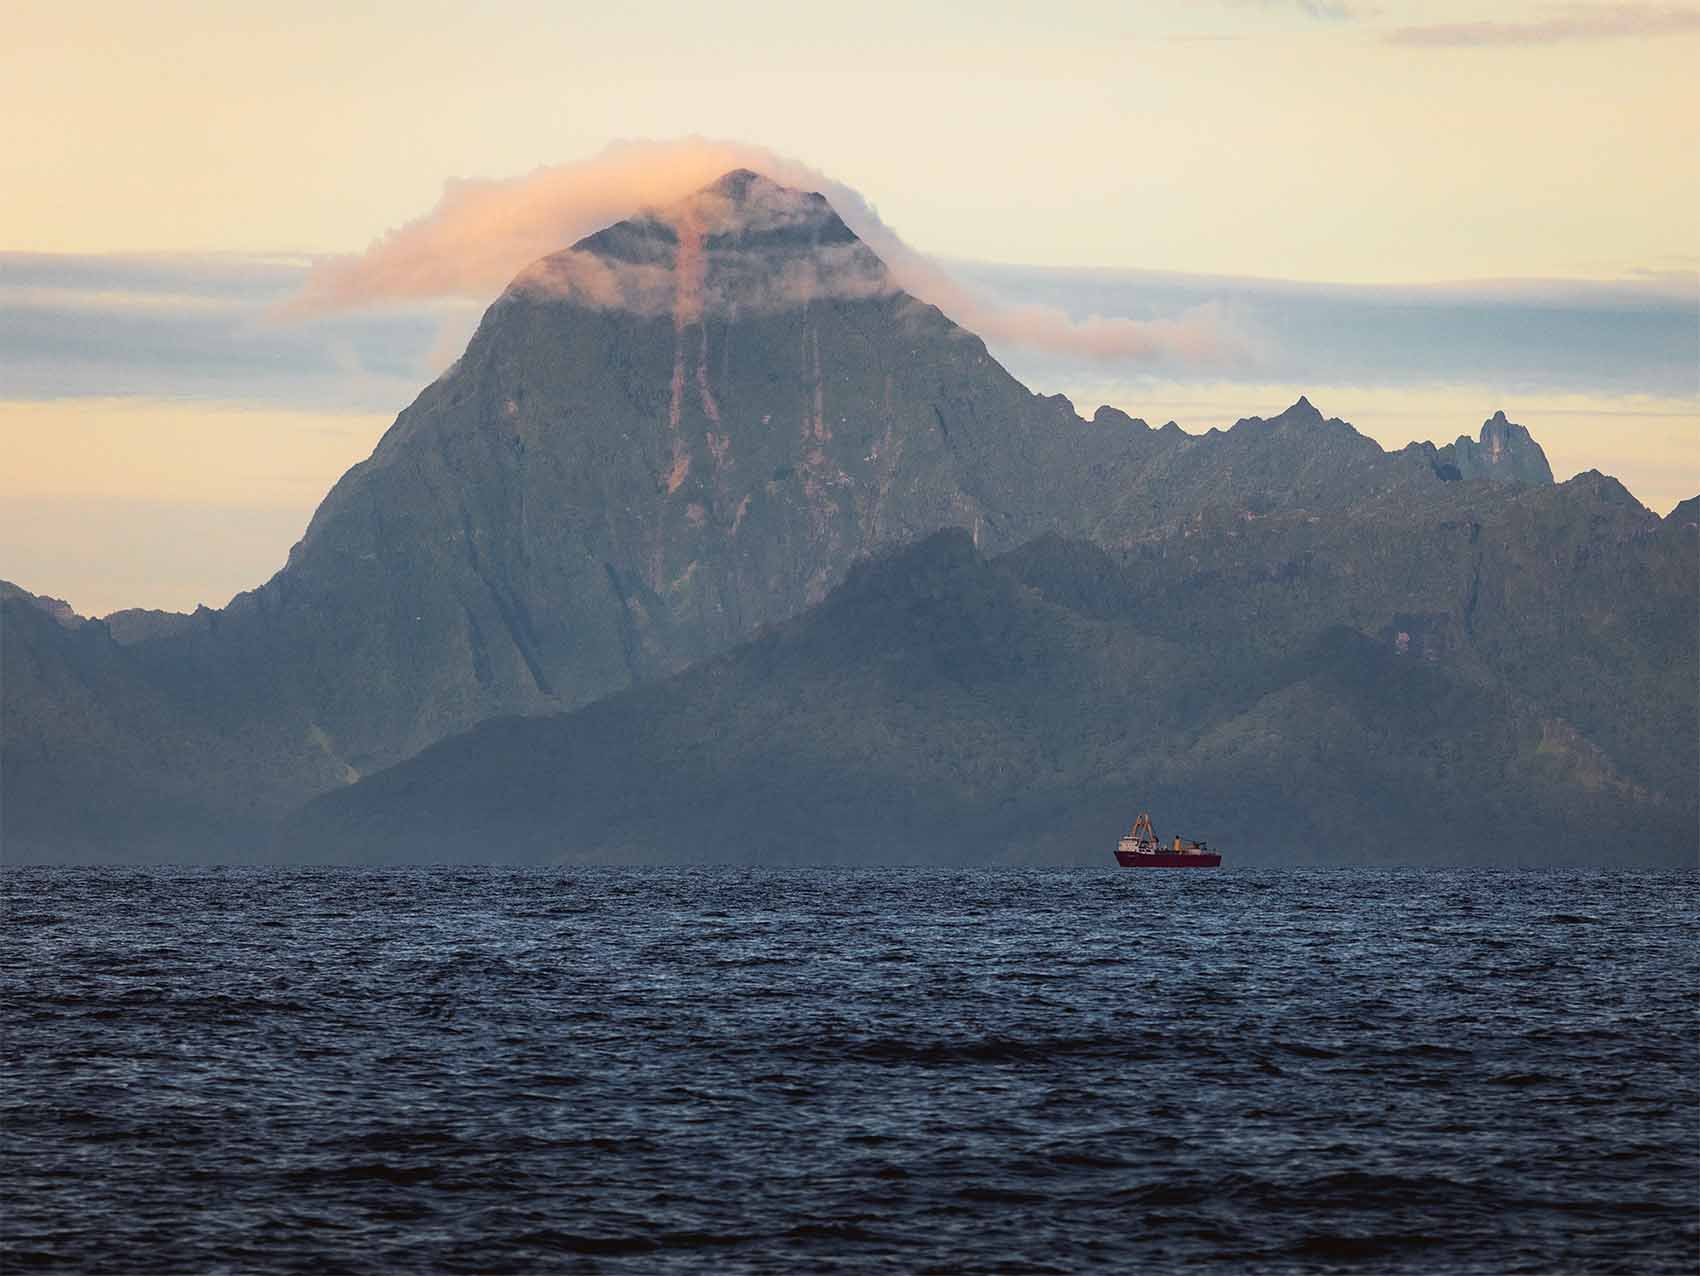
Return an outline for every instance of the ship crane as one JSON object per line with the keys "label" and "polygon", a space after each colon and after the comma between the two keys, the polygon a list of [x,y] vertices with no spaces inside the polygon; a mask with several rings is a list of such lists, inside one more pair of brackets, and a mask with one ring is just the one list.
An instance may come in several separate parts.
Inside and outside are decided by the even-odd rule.
{"label": "ship crane", "polygon": [[1116,854],[1117,862],[1125,867],[1217,867],[1220,863],[1220,855],[1209,850],[1207,843],[1175,836],[1172,847],[1165,848],[1160,845],[1148,812],[1141,812],[1130,831],[1120,842]]}

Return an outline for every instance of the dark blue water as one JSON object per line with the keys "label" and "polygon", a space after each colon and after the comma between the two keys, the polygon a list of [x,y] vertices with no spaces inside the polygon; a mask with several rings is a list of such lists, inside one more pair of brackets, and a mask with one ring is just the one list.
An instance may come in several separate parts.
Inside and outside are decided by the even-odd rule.
{"label": "dark blue water", "polygon": [[97,1272],[1000,1271],[1694,1271],[1700,1248],[1700,1055],[1694,874],[1325,871],[173,871],[7,869],[3,875],[0,1266]]}

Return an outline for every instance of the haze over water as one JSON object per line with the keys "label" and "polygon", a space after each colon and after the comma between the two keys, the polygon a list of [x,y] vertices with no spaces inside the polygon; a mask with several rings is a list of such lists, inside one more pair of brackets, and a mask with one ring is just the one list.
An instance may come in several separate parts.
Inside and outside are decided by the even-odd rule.
{"label": "haze over water", "polygon": [[1696,873],[1228,869],[1215,873],[1075,871],[7,869],[0,946],[0,1196],[4,1266],[84,1271],[1166,1271],[1208,1262],[1235,1271],[1691,1271],[1697,1248]]}

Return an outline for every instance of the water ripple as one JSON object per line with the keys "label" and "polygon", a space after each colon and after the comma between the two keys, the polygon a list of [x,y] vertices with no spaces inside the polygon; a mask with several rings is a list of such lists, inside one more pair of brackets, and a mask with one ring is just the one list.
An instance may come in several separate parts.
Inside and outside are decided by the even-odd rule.
{"label": "water ripple", "polygon": [[6,870],[0,874],[0,1267],[85,1272],[650,1272],[1224,1270],[1239,1272],[1691,1271],[1700,1239],[1695,874],[1295,870],[1215,873],[461,869]]}

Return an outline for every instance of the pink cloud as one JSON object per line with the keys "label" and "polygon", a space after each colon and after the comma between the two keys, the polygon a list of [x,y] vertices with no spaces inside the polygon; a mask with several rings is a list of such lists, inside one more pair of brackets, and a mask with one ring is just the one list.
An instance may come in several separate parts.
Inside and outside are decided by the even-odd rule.
{"label": "pink cloud", "polygon": [[811,295],[868,295],[899,286],[989,340],[1097,360],[1205,364],[1243,361],[1246,353],[1213,310],[1203,308],[1175,320],[1073,319],[1058,309],[1038,306],[1004,307],[955,281],[937,264],[905,245],[858,192],[806,165],[763,148],[735,141],[618,142],[588,160],[542,168],[512,179],[451,179],[433,210],[377,239],[364,253],[315,262],[301,293],[282,308],[284,315],[306,316],[384,304],[447,298],[489,301],[530,267],[525,283],[570,293],[583,304],[651,309],[671,295],[668,284],[637,267],[615,269],[586,253],[574,254],[545,267],[533,265],[614,222],[675,204],[734,169],[748,168],[790,189],[822,194],[853,232],[885,263],[889,277],[874,262],[798,261],[770,285],[772,305],[792,304]]}

